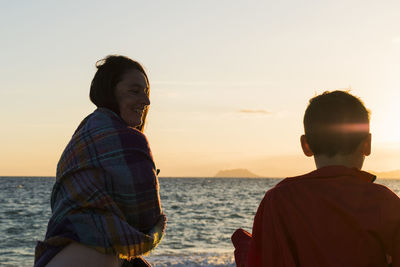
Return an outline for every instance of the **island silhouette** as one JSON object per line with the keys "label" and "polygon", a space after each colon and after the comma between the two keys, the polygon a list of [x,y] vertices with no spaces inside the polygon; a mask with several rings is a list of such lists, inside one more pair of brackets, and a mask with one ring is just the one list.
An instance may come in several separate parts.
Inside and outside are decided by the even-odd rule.
{"label": "island silhouette", "polygon": [[[274,177],[266,175],[260,175],[256,174],[245,168],[235,168],[237,169],[233,169],[221,170],[216,173],[214,177],[221,178],[263,178],[261,177],[268,178],[285,178],[283,177]],[[379,172],[369,170],[366,172],[369,172],[377,176],[378,179],[400,179],[400,170],[387,171]]]}
{"label": "island silhouette", "polygon": [[236,178],[258,178],[263,177],[253,173],[247,169],[243,169],[239,168],[237,169],[221,170],[213,177],[218,177],[231,178],[235,177]]}

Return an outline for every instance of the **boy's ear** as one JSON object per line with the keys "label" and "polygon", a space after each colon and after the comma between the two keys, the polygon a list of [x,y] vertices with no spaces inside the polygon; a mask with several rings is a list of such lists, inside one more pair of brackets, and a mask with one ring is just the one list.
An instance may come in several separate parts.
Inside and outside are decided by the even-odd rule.
{"label": "boy's ear", "polygon": [[309,157],[313,156],[314,154],[310,148],[309,143],[308,145],[307,139],[305,135],[302,135],[300,139],[301,144],[302,148],[303,151],[306,156]]}
{"label": "boy's ear", "polygon": [[371,153],[371,134],[369,133],[365,140],[363,142],[363,155],[365,156],[369,156]]}

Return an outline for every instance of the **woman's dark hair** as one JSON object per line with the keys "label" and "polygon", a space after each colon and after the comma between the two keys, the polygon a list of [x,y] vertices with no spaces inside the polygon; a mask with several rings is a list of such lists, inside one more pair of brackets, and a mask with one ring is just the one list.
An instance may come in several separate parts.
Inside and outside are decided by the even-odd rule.
{"label": "woman's dark hair", "polygon": [[331,157],[337,154],[346,155],[354,152],[358,145],[368,136],[369,130],[369,112],[364,105],[362,101],[358,98],[345,91],[335,91],[331,92],[326,92],[311,99],[305,113],[303,123],[308,144],[315,155],[326,155]]}
{"label": "woman's dark hair", "polygon": [[[143,73],[148,84],[149,84],[147,75],[141,64],[127,57],[119,55],[110,55],[96,62],[97,71],[91,83],[90,92],[90,100],[98,107],[108,108],[120,116],[119,107],[115,95],[115,86],[122,80],[122,76],[129,70],[135,69]],[[143,131],[148,111],[148,105],[143,112],[141,125],[136,127],[139,131]],[[149,87],[147,93],[149,96]]]}

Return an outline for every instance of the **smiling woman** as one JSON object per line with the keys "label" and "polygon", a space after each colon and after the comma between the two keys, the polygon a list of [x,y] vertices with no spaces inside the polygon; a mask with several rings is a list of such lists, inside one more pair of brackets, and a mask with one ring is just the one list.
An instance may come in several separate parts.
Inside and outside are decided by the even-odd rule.
{"label": "smiling woman", "polygon": [[150,266],[141,256],[156,247],[163,236],[166,223],[166,218],[161,209],[157,173],[147,139],[142,133],[149,105],[149,83],[145,72],[140,64],[124,56],[109,56],[97,64],[98,69],[91,84],[90,97],[92,101],[98,108],[81,122],[63,153],[57,167],[56,181],[51,196],[52,215],[49,222],[45,240],[38,243],[35,253],[35,267],[50,266],[120,266]]}

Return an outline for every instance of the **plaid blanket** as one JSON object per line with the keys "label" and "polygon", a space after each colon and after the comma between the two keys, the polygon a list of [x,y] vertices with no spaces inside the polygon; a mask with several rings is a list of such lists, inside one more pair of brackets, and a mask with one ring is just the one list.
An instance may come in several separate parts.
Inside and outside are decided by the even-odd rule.
{"label": "plaid blanket", "polygon": [[44,266],[60,251],[67,245],[73,241],[78,242],[105,254],[117,254],[120,258],[130,260],[138,256],[147,254],[159,243],[163,235],[166,224],[166,218],[161,209],[158,191],[159,187],[155,165],[147,140],[142,133],[127,126],[118,115],[105,108],[99,108],[83,120],[75,132],[63,153],[57,167],[56,182],[53,188],[51,199],[52,216],[49,221],[45,240],[37,244],[35,252],[35,266]]}

